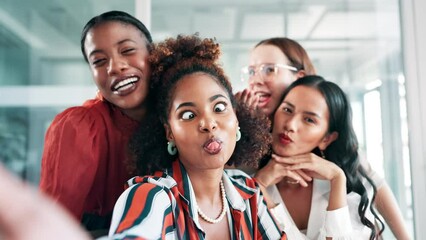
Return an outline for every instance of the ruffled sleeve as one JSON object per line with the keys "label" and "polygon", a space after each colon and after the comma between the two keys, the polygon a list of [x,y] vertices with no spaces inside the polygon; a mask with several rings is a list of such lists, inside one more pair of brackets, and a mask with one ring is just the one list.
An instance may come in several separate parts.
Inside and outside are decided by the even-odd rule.
{"label": "ruffled sleeve", "polygon": [[82,217],[84,204],[87,197],[91,189],[101,160],[106,159],[107,151],[107,143],[106,128],[100,115],[90,109],[83,107],[75,107],[66,110],[55,118],[48,130],[46,134],[42,162],[40,188],[43,191],[52,196],[65,206],[75,216],[79,219]]}

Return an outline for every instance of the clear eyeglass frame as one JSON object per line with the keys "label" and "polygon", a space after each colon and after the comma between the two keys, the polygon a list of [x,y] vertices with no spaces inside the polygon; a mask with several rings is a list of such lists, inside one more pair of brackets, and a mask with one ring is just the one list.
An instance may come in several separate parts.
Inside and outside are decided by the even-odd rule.
{"label": "clear eyeglass frame", "polygon": [[246,66],[242,68],[241,67],[241,72],[240,76],[242,82],[250,82],[255,75],[258,74],[262,81],[268,81],[270,80],[278,74],[278,70],[281,68],[282,69],[287,69],[294,72],[298,72],[298,68],[288,65],[275,63],[277,64],[269,63],[265,63],[267,64],[263,64],[256,66]]}

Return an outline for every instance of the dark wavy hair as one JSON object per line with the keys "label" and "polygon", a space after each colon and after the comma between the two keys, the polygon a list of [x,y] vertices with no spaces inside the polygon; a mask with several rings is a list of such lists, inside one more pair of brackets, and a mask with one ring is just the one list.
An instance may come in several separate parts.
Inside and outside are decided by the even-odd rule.
{"label": "dark wavy hair", "polygon": [[308,55],[304,48],[297,42],[291,39],[283,37],[276,37],[272,38],[265,39],[256,44],[255,48],[262,45],[271,45],[279,48],[283,53],[290,61],[290,65],[294,66],[298,70],[304,70],[306,75],[315,75],[316,72],[311,60]]}
{"label": "dark wavy hair", "polygon": [[220,54],[219,44],[213,39],[202,39],[197,34],[186,36],[180,35],[175,38],[171,38],[154,45],[150,57],[152,71],[150,87],[150,92],[155,100],[155,106],[156,112],[151,112],[149,116],[141,123],[140,127],[135,133],[130,141],[130,148],[135,157],[138,174],[143,175],[151,174],[156,171],[169,168],[176,157],[168,154],[167,149],[167,142],[164,124],[168,124],[168,118],[177,82],[187,75],[198,73],[205,73],[212,77],[226,92],[237,115],[242,136],[227,164],[238,166],[242,164],[249,166],[257,167],[258,160],[268,152],[271,143],[270,122],[267,117],[262,114],[252,111],[243,104],[237,104],[232,93],[232,87],[223,69],[218,62]]}
{"label": "dark wavy hair", "polygon": [[[352,124],[352,113],[350,103],[346,95],[340,87],[336,84],[326,80],[319,76],[313,75],[303,77],[292,83],[285,91],[282,100],[297,86],[304,86],[318,90],[324,98],[329,110],[329,124],[328,133],[337,132],[339,137],[329,145],[324,151],[326,158],[341,168],[345,173],[347,180],[346,185],[347,189],[347,193],[353,192],[357,193],[361,196],[361,200],[358,206],[358,213],[363,224],[372,230],[370,239],[374,239],[381,235],[384,229],[384,224],[375,211],[373,205],[377,191],[375,184],[367,175],[366,171],[360,163],[358,152],[358,142]],[[366,218],[365,214],[368,209],[368,206],[377,221],[380,222],[381,227],[378,233],[375,227],[375,224]],[[366,179],[373,189],[373,195],[371,199],[368,198],[367,190],[362,182],[363,179]],[[321,157],[320,151],[317,147],[312,152]],[[262,161],[261,166],[266,164]]]}
{"label": "dark wavy hair", "polygon": [[121,11],[109,11],[94,17],[87,22],[82,31],[80,41],[82,54],[86,62],[88,62],[88,59],[86,55],[84,45],[87,34],[91,29],[101,24],[108,22],[120,22],[124,24],[129,24],[139,29],[147,41],[147,48],[149,49],[152,42],[152,38],[149,31],[143,23],[136,18],[129,14],[125,12]]}

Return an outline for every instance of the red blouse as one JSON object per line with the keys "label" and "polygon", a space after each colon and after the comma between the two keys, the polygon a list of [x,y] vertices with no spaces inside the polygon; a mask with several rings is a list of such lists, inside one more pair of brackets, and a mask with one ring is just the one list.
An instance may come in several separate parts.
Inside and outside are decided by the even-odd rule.
{"label": "red blouse", "polygon": [[46,134],[41,169],[40,189],[60,202],[76,217],[81,220],[84,213],[94,214],[98,216],[105,216],[112,213],[115,202],[123,191],[125,182],[134,174],[129,173],[128,163],[129,159],[128,148],[128,142],[131,135],[137,127],[138,122],[128,117],[110,103],[97,99],[87,101],[81,106],[69,108],[55,117]]}

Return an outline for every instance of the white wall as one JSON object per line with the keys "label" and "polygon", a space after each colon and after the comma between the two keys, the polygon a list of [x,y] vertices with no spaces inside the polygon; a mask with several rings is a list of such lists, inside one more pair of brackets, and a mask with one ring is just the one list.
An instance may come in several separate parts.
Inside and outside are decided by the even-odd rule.
{"label": "white wall", "polygon": [[426,57],[426,28],[424,24],[426,21],[426,1],[422,0],[401,0],[403,53],[404,57],[404,63],[406,78],[408,117],[411,163],[413,194],[414,213],[415,225],[415,239],[426,239],[426,137]]}

